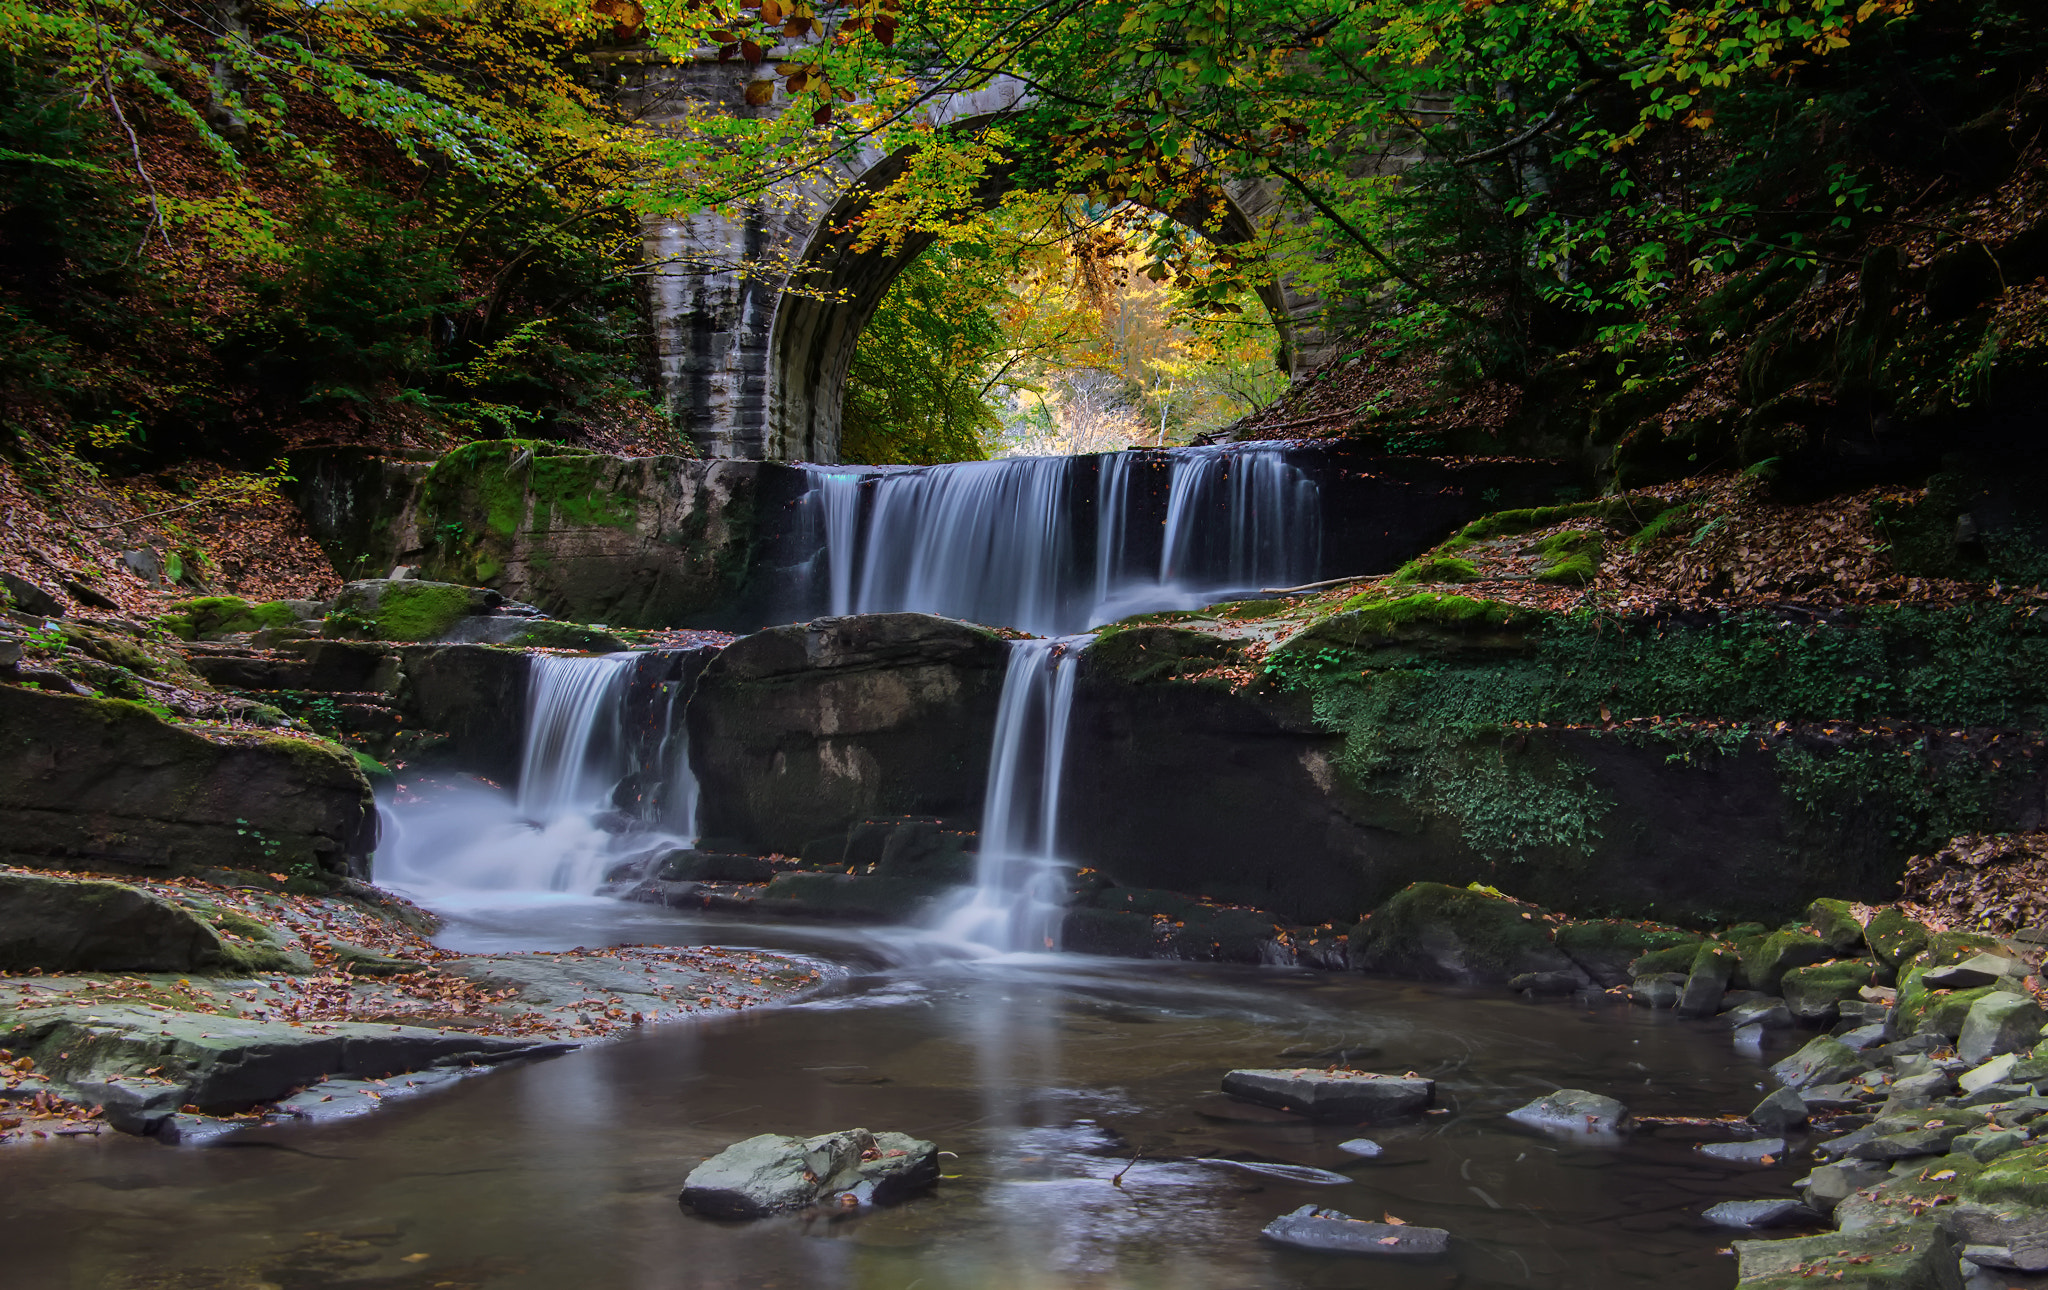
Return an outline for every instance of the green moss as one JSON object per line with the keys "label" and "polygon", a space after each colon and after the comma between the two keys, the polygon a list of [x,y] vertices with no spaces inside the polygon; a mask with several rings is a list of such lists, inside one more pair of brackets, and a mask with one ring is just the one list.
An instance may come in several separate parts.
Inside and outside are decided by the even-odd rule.
{"label": "green moss", "polygon": [[1540,546],[1540,553],[1544,562],[1537,575],[1538,580],[1571,584],[1590,583],[1596,575],[1603,544],[1598,534],[1582,531],[1567,531],[1547,537]]}
{"label": "green moss", "polygon": [[628,644],[616,635],[583,625],[552,620],[536,620],[508,643],[517,647],[534,647],[568,649],[594,653],[613,653],[625,650]]}
{"label": "green moss", "polygon": [[1100,635],[1082,654],[1091,673],[1134,683],[1170,680],[1189,675],[1199,675],[1240,656],[1240,647],[1232,642],[1196,631],[1169,627],[1133,627]]}
{"label": "green moss", "polygon": [[183,640],[206,640],[225,635],[292,626],[298,621],[297,611],[290,604],[280,601],[252,603],[238,597],[199,597],[174,603],[168,613],[157,618],[155,624]]}
{"label": "green moss", "polygon": [[1920,953],[1927,946],[1929,933],[1926,927],[1894,907],[1888,906],[1875,914],[1865,929],[1865,937],[1879,960],[1895,968]]}
{"label": "green moss", "polygon": [[2001,1157],[1987,1165],[1956,1188],[1964,1199],[1983,1204],[2011,1202],[2035,1208],[2048,1207],[2048,1142],[2032,1144]]}
{"label": "green moss", "polygon": [[1558,948],[1575,959],[1617,957],[1631,962],[1647,953],[1681,947],[1691,950],[1703,939],[1697,933],[1653,923],[1627,920],[1593,920],[1567,923],[1556,931],[1554,940]]}
{"label": "green moss", "polygon": [[1404,586],[1422,584],[1462,583],[1476,580],[1479,576],[1477,568],[1470,560],[1448,555],[1428,555],[1405,563],[1387,581],[1387,586]]}
{"label": "green moss", "polygon": [[409,580],[387,584],[379,598],[373,616],[377,639],[393,641],[432,641],[444,636],[456,622],[470,612],[473,596],[469,588],[448,584]]}
{"label": "green moss", "polygon": [[1630,963],[1629,974],[1633,977],[1663,973],[1689,973],[1697,957],[1700,946],[1696,943],[1682,943],[1648,952],[1637,957]]}
{"label": "green moss", "polygon": [[1668,538],[1689,534],[1699,523],[1698,508],[1695,503],[1687,502],[1672,506],[1658,514],[1626,542],[1630,551],[1642,551]]}

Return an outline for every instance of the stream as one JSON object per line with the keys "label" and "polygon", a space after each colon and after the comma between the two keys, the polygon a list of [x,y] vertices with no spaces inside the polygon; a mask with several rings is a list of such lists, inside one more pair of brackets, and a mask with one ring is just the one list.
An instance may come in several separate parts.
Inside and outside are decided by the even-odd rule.
{"label": "stream", "polygon": [[[469,953],[621,943],[720,944],[803,954],[840,965],[831,985],[795,1004],[655,1029],[625,1041],[497,1071],[344,1120],[265,1126],[185,1149],[118,1135],[13,1148],[0,1201],[10,1285],[89,1288],[550,1287],[813,1287],[826,1290],[1051,1290],[1136,1287],[1726,1287],[1734,1276],[1725,1233],[1697,1217],[1715,1200],[1782,1195],[1799,1166],[1726,1166],[1690,1149],[1726,1131],[1664,1127],[1609,1145],[1557,1142],[1514,1128],[1499,1114],[1560,1085],[1614,1093],[1640,1115],[1741,1113],[1758,1099],[1763,1070],[1711,1025],[1619,1005],[1594,1007],[1327,973],[1043,955],[961,959],[923,931],[750,924],[589,898],[534,896],[450,903],[442,943]],[[854,1125],[915,1133],[954,1153],[936,1193],[888,1211],[727,1225],[682,1213],[674,1197],[692,1166],[735,1140],[763,1132],[815,1133]],[[1434,1075],[1445,1114],[1369,1132],[1385,1153],[1362,1160],[1337,1147],[1359,1130],[1311,1125],[1221,1099],[1217,1081],[1233,1066],[1326,1065],[1341,1058],[1368,1069]],[[1272,1217],[1310,1202],[1377,1219],[1384,1213],[1453,1233],[1450,1256],[1412,1263],[1319,1256],[1271,1247],[1257,1233]],[[1247,1168],[1264,1162],[1326,1172],[1349,1181],[1309,1182]]]}

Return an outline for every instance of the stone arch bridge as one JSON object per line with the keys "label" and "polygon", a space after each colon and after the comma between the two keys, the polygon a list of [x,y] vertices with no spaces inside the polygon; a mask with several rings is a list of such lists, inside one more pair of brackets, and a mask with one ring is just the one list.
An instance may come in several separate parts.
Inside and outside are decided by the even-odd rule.
{"label": "stone arch bridge", "polygon": [[[898,252],[854,250],[847,220],[903,170],[904,158],[869,150],[764,193],[731,215],[705,214],[685,219],[648,218],[642,225],[656,353],[665,401],[702,453],[710,457],[838,462],[842,391],[857,339],[899,271],[932,243],[929,236],[907,239]],[[748,81],[769,76],[779,50],[757,69],[701,49],[688,59],[671,59],[646,49],[605,50],[599,56],[608,93],[648,129],[676,128],[707,109],[737,115],[764,115],[780,109],[746,104]],[[1323,336],[1312,322],[1319,302],[1277,280],[1260,289],[1280,332],[1279,358],[1288,370],[1301,370],[1322,358]],[[1205,211],[1168,212],[1220,244],[1243,242],[1279,209],[1277,194],[1265,185],[1227,184],[1221,223]],[[933,125],[960,127],[998,119],[1026,103],[1019,83],[999,80],[985,88],[944,98],[930,109]],[[740,270],[740,263],[786,265],[813,291],[788,293],[789,278]]]}

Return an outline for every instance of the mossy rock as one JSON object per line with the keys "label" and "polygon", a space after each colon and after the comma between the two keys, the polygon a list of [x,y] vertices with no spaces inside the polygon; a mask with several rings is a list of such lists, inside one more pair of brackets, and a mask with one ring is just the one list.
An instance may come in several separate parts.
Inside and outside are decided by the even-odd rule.
{"label": "mossy rock", "polygon": [[769,912],[864,921],[907,922],[920,915],[934,897],[951,888],[937,883],[894,877],[796,872],[777,874],[760,896],[760,908]]}
{"label": "mossy rock", "polygon": [[2048,1142],[2033,1144],[2000,1157],[1955,1188],[1964,1200],[1986,1205],[2003,1207],[2021,1205],[2033,1209],[2048,1208]]}
{"label": "mossy rock", "polygon": [[1784,973],[1780,989],[1788,1007],[1795,1017],[1805,1020],[1825,1020],[1836,1016],[1843,1000],[1857,997],[1862,988],[1875,983],[1879,968],[1873,960],[1838,960],[1794,969]]}
{"label": "mossy rock", "polygon": [[626,651],[628,642],[611,632],[589,626],[546,619],[537,619],[507,643],[516,647],[534,647],[575,650],[591,653],[614,653]]}
{"label": "mossy rock", "polygon": [[1553,944],[1603,986],[1610,987],[1629,981],[1631,964],[1649,952],[1697,945],[1702,939],[1698,934],[1654,923],[1623,920],[1587,920],[1566,923],[1556,930]]}
{"label": "mossy rock", "polygon": [[1669,946],[1640,955],[1629,964],[1628,973],[1631,978],[1668,974],[1690,974],[1700,947],[1696,941]]}
{"label": "mossy rock", "polygon": [[1864,942],[1864,928],[1856,918],[1851,904],[1845,901],[1823,898],[1812,902],[1806,911],[1806,918],[1822,941],[1834,952],[1840,954],[1852,951]]}
{"label": "mossy rock", "polygon": [[1106,677],[1136,684],[1200,675],[1224,664],[1242,659],[1240,644],[1197,631],[1163,626],[1139,626],[1105,631],[1081,655],[1091,676]]}
{"label": "mossy rock", "polygon": [[1415,883],[1402,890],[1373,912],[1352,934],[1353,966],[1361,970],[1415,978],[1477,984],[1504,984],[1512,977],[1531,972],[1564,972],[1577,975],[1575,964],[1554,945],[1548,924],[1530,907],[1508,899],[1436,883]]}
{"label": "mossy rock", "polygon": [[301,618],[299,607],[285,601],[254,603],[231,597],[202,597],[173,603],[166,614],[154,620],[158,626],[183,640],[202,641],[229,635],[294,626]]}
{"label": "mossy rock", "polygon": [[1991,985],[1951,991],[1929,990],[1919,983],[1923,970],[1914,970],[1902,978],[1895,1007],[1895,1029],[1902,1034],[1934,1034],[1951,1041],[1959,1037],[1970,1010],[1976,1002],[2001,987]]}
{"label": "mossy rock", "polygon": [[1582,531],[1568,531],[1547,537],[1540,547],[1540,555],[1544,563],[1536,576],[1541,581],[1578,585],[1589,583],[1595,578],[1604,543],[1598,534]]}
{"label": "mossy rock", "polygon": [[1748,938],[1739,944],[1742,974],[1749,988],[1776,994],[1787,971],[1821,962],[1829,956],[1828,948],[1819,937],[1803,931],[1783,930],[1758,938]]}
{"label": "mossy rock", "polygon": [[1874,953],[1881,962],[1896,968],[1922,951],[1928,943],[1930,934],[1926,927],[1894,907],[1886,907],[1875,914],[1864,930],[1864,936]]}
{"label": "mossy rock", "polygon": [[453,584],[411,579],[374,579],[348,583],[336,600],[328,625],[333,634],[364,635],[380,640],[406,642],[434,641],[444,637],[462,617],[489,612],[504,600],[497,592]]}
{"label": "mossy rock", "polygon": [[1490,653],[1504,650],[1522,652],[1533,648],[1532,633],[1548,619],[1540,612],[1499,602],[1426,591],[1394,599],[1367,592],[1346,601],[1338,612],[1297,633],[1274,652],[1274,661],[1284,663],[1292,658],[1316,657],[1319,651],[1331,649],[1369,651],[1393,645],[1405,648],[1437,646],[1459,651],[1476,649]]}
{"label": "mossy rock", "polygon": [[1963,961],[1979,953],[1988,952],[2004,956],[2005,952],[1998,938],[1989,935],[1955,930],[1932,933],[1920,960],[1923,966],[1930,968],[1949,966]]}
{"label": "mossy rock", "polygon": [[1480,574],[1472,561],[1456,556],[1436,554],[1420,557],[1401,566],[1388,580],[1388,586],[1405,586],[1423,584],[1463,583],[1477,580]]}

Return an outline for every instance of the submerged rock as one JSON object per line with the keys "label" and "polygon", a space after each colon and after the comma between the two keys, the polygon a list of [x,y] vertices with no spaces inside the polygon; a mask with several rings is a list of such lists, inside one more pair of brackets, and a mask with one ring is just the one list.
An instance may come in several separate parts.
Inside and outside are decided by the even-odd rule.
{"label": "submerged rock", "polygon": [[766,1133],[734,1144],[691,1170],[679,1197],[681,1206],[714,1218],[751,1219],[822,1203],[857,1205],[891,1205],[932,1187],[938,1179],[936,1144],[890,1131],[878,1134],[857,1128],[806,1138]]}
{"label": "submerged rock", "polygon": [[1531,1102],[1506,1114],[1508,1119],[1546,1132],[1579,1135],[1609,1135],[1619,1132],[1629,1118],[1627,1108],[1616,1099],[1582,1090],[1563,1089]]}
{"label": "submerged rock", "polygon": [[1386,1120],[1413,1114],[1432,1104],[1435,1081],[1418,1077],[1398,1077],[1358,1071],[1323,1071],[1303,1069],[1248,1069],[1227,1073],[1221,1087],[1228,1095],[1261,1105],[1297,1112],[1316,1120],[1350,1122]]}
{"label": "submerged rock", "polygon": [[1447,1250],[1449,1234],[1447,1230],[1356,1219],[1337,1210],[1307,1205],[1273,1220],[1261,1231],[1265,1238],[1290,1247],[1329,1253],[1410,1256],[1440,1255]]}
{"label": "submerged rock", "polygon": [[1377,1158],[1383,1154],[1384,1150],[1380,1143],[1366,1138],[1354,1138],[1338,1144],[1338,1149],[1362,1158]]}

